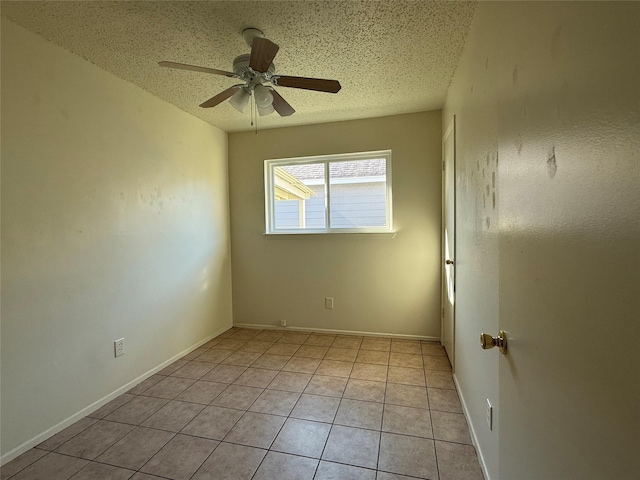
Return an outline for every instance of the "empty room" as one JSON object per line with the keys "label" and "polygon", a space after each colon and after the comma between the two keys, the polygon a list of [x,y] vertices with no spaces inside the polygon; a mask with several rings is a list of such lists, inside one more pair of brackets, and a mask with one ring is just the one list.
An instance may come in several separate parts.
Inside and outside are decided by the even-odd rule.
{"label": "empty room", "polygon": [[343,0],[235,1],[1,1],[1,43],[0,480],[267,480],[633,480],[640,474],[640,2]]}

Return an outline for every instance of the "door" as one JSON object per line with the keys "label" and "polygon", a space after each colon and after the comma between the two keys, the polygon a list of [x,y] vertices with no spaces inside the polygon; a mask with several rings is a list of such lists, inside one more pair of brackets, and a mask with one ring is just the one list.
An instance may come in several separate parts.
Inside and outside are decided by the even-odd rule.
{"label": "door", "polygon": [[451,363],[454,368],[455,328],[455,209],[456,200],[455,193],[455,115],[443,136],[442,152],[443,158],[443,176],[442,186],[443,194],[442,261],[442,342]]}

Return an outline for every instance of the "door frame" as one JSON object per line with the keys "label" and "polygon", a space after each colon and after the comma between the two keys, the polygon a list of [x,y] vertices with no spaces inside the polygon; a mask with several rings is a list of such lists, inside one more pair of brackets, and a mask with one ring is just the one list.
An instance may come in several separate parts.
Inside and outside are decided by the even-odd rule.
{"label": "door frame", "polygon": [[[451,120],[442,137],[442,169],[441,174],[442,192],[441,250],[441,335],[440,342],[444,347],[445,309],[444,305],[447,298],[446,265],[445,261],[446,245],[445,231],[446,221],[446,183],[445,158],[445,143],[452,134],[453,146],[453,164],[452,166],[453,178],[452,186],[453,190],[453,221],[454,225],[452,242],[453,248],[452,257],[455,263],[457,258],[456,251],[457,242],[456,240],[457,220],[456,213],[456,187],[455,183],[456,167],[456,115],[453,115]],[[453,372],[455,372],[455,348],[456,304],[455,300],[456,292],[456,273],[457,269],[454,262],[453,271],[454,301],[452,307],[452,332],[453,336],[450,360]]]}

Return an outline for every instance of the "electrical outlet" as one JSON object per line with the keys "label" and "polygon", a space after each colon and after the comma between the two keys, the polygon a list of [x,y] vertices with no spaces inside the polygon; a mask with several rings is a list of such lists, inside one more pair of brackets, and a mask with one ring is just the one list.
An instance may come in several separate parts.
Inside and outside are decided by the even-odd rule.
{"label": "electrical outlet", "polygon": [[286,327],[287,325],[287,323],[285,319],[281,319],[280,324],[281,327]]}
{"label": "electrical outlet", "polygon": [[490,432],[491,431],[493,427],[493,407],[491,404],[489,399],[487,399],[486,416],[486,420],[489,427]]}
{"label": "electrical outlet", "polygon": [[117,357],[121,356],[125,354],[125,342],[124,338],[122,338],[115,341],[114,342],[114,349],[115,357]]}
{"label": "electrical outlet", "polygon": [[333,309],[334,307],[334,301],[333,297],[325,297],[325,308],[328,309]]}

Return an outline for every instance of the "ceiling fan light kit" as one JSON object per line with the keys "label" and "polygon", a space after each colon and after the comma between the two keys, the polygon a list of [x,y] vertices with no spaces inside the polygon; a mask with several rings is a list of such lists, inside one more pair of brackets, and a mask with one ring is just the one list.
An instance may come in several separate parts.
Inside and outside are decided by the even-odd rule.
{"label": "ceiling fan light kit", "polygon": [[268,106],[264,107],[257,105],[258,114],[261,116],[266,116],[274,112],[275,110],[273,106],[274,105],[269,104]]}
{"label": "ceiling fan light kit", "polygon": [[229,103],[237,110],[242,114],[245,110],[251,97],[251,96],[246,87],[238,88],[238,91],[229,99]]}
{"label": "ceiling fan light kit", "polygon": [[174,62],[160,61],[160,66],[225,76],[238,79],[244,83],[232,86],[199,105],[203,108],[211,108],[228,99],[230,104],[241,113],[245,111],[252,95],[260,117],[277,111],[280,116],[289,116],[296,112],[273,87],[275,86],[310,90],[329,93],[337,93],[341,88],[340,83],[335,80],[277,75],[273,60],[279,49],[278,45],[264,37],[263,32],[255,28],[246,28],[242,33],[244,40],[251,48],[251,54],[238,55],[233,61],[233,72],[226,71]]}
{"label": "ceiling fan light kit", "polygon": [[273,96],[269,90],[265,86],[261,84],[257,84],[254,88],[254,93],[256,105],[260,108],[267,108],[272,105],[273,101]]}

